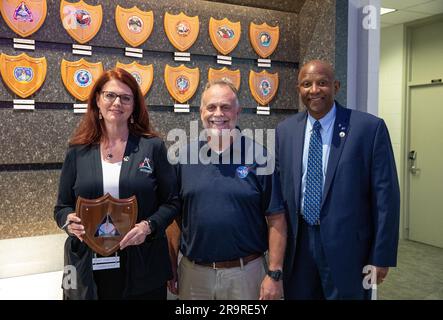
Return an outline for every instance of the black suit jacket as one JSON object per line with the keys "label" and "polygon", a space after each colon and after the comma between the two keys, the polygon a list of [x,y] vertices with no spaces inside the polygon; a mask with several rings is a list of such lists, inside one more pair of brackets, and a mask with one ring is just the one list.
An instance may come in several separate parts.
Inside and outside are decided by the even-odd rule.
{"label": "black suit jacket", "polygon": [[[147,238],[143,244],[136,246],[130,246],[124,249],[127,255],[125,275],[125,295],[133,295],[142,294],[159,287],[172,277],[165,230],[179,211],[179,203],[177,191],[177,183],[175,171],[168,161],[165,146],[159,138],[138,137],[130,135],[128,139],[120,174],[119,188],[120,198],[127,198],[135,194],[138,204],[138,213],[137,222],[149,218],[156,222],[157,230],[155,234]],[[100,151],[99,144],[87,146],[83,145],[70,147],[67,152],[61,173],[57,203],[55,207],[54,216],[59,228],[65,223],[68,214],[75,211],[77,197],[81,196],[88,199],[94,199],[103,196],[103,181]],[[152,174],[140,169],[145,159],[149,159],[152,170]],[[73,243],[70,247],[80,248],[83,244]],[[67,241],[80,242],[77,238],[72,237]]]}

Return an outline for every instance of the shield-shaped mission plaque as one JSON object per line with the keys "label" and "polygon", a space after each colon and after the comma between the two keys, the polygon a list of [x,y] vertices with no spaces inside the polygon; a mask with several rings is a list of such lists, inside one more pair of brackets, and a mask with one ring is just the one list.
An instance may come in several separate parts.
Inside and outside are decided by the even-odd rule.
{"label": "shield-shaped mission plaque", "polygon": [[22,37],[28,37],[37,31],[41,27],[45,20],[47,13],[47,4],[46,0],[29,0],[25,1],[21,0],[2,0],[0,3],[0,11],[3,18],[7,24],[14,32]]}
{"label": "shield-shaped mission plaque", "polygon": [[36,58],[31,57],[24,53],[21,54],[16,56],[11,56],[4,54],[0,54],[0,72],[4,82],[13,92],[22,98],[26,98],[36,92],[42,85],[45,79],[47,71],[46,57]]}
{"label": "shield-shaped mission plaque", "polygon": [[119,32],[122,37],[130,46],[135,47],[139,46],[148,39],[152,32],[154,23],[154,18],[153,11],[149,11],[145,12],[139,9],[135,6],[129,9],[123,8],[117,4],[115,12],[115,20],[117,28]]}
{"label": "shield-shaped mission plaque", "polygon": [[78,197],[76,205],[76,212],[85,228],[84,240],[89,247],[95,252],[103,256],[108,256],[115,252],[119,249],[119,244],[123,237],[132,229],[136,222],[138,210],[136,196],[125,199],[116,199],[107,192],[105,196],[91,200],[80,197]]}
{"label": "shield-shaped mission plaque", "polygon": [[278,89],[279,82],[278,73],[271,74],[264,70],[261,73],[257,73],[251,70],[249,76],[249,84],[251,92],[256,101],[261,105],[265,105],[269,104],[276,94]]}
{"label": "shield-shaped mission plaque", "polygon": [[240,71],[239,69],[235,70],[231,70],[226,67],[222,67],[224,68],[218,69],[209,68],[208,75],[208,79],[209,81],[222,80],[227,80],[231,82],[235,87],[238,91],[239,90],[241,81],[241,76]]}
{"label": "shield-shaped mission plaque", "polygon": [[63,26],[71,37],[81,44],[83,44],[89,41],[97,34],[100,29],[102,21],[102,5],[93,6],[87,4],[82,0],[76,3],[71,3],[64,0],[61,0],[60,7],[60,15]]}
{"label": "shield-shaped mission plaque", "polygon": [[134,61],[130,64],[124,64],[120,62],[117,62],[116,65],[117,68],[121,68],[129,72],[136,80],[139,85],[144,96],[148,93],[153,81],[153,64],[147,65],[142,65]]}
{"label": "shield-shaped mission plaque", "polygon": [[62,80],[67,90],[76,98],[81,101],[86,101],[88,98],[94,84],[99,77],[103,71],[103,66],[101,62],[91,63],[86,60],[82,58],[82,59],[73,62],[62,59],[61,66],[61,72]]}
{"label": "shield-shaped mission plaque", "polygon": [[174,47],[180,51],[185,51],[191,47],[195,42],[198,36],[199,32],[199,16],[190,17],[186,15],[182,12],[177,15],[173,15],[167,12],[166,11],[164,18],[164,26],[165,32],[169,40]]}
{"label": "shield-shaped mission plaque", "polygon": [[240,39],[241,33],[241,26],[240,22],[232,22],[226,18],[221,20],[217,20],[211,17],[209,23],[209,33],[211,41],[216,49],[223,55],[227,55],[234,50],[238,43]]}
{"label": "shield-shaped mission plaque", "polygon": [[178,67],[172,67],[166,64],[164,76],[167,88],[171,96],[177,101],[181,103],[185,103],[186,101],[190,100],[195,93],[198,87],[199,83],[199,68],[189,68],[182,65]]}
{"label": "shield-shaped mission plaque", "polygon": [[266,58],[270,56],[275,50],[278,44],[279,40],[279,26],[272,27],[264,23],[260,25],[255,24],[251,21],[249,31],[249,36],[252,46],[258,55],[262,58]]}

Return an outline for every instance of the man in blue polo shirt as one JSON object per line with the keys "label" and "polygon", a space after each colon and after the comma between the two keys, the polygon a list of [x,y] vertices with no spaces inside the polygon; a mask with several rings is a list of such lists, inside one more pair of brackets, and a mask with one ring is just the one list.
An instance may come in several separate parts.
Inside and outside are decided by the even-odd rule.
{"label": "man in blue polo shirt", "polygon": [[[181,217],[180,227],[172,225],[168,230],[171,258],[173,269],[177,269],[178,249],[183,255],[178,268],[178,277],[169,282],[168,286],[172,293],[178,294],[180,299],[280,299],[283,293],[282,280],[282,268],[286,242],[286,221],[284,208],[277,178],[264,162],[256,160],[255,155],[266,152],[265,148],[239,132],[236,128],[238,118],[241,111],[235,87],[228,81],[221,80],[208,83],[202,95],[200,111],[201,119],[207,134],[207,141],[197,142],[196,149],[188,145],[186,157],[182,158],[177,166],[183,210]],[[199,155],[196,164],[189,160],[195,156],[190,153],[198,151]],[[263,256],[268,251],[267,262]],[[269,162],[270,155],[266,155]]]}

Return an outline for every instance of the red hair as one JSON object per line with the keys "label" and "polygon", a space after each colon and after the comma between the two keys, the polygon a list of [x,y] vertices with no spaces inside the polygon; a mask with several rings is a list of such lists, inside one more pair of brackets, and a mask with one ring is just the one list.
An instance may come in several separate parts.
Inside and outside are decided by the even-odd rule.
{"label": "red hair", "polygon": [[103,136],[106,136],[106,128],[104,122],[99,120],[99,109],[97,103],[97,97],[106,83],[111,80],[119,80],[128,86],[132,91],[134,98],[134,104],[132,116],[135,122],[131,124],[128,119],[128,128],[130,134],[138,136],[157,136],[157,133],[152,129],[144,97],[138,84],[134,77],[128,72],[120,68],[116,68],[105,72],[98,79],[93,87],[88,99],[88,104],[87,111],[73,134],[69,142],[69,146],[76,145],[87,145],[100,143]]}

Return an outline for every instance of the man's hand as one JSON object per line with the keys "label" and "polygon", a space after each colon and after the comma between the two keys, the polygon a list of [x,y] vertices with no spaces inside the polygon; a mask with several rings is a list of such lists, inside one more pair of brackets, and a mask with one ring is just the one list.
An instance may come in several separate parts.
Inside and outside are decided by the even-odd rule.
{"label": "man's hand", "polygon": [[259,300],[278,300],[282,298],[283,294],[283,281],[276,281],[266,275],[262,282],[260,290],[260,295]]}
{"label": "man's hand", "polygon": [[375,266],[376,277],[377,281],[377,285],[381,284],[385,279],[388,273],[389,269],[389,267],[377,267]]}

